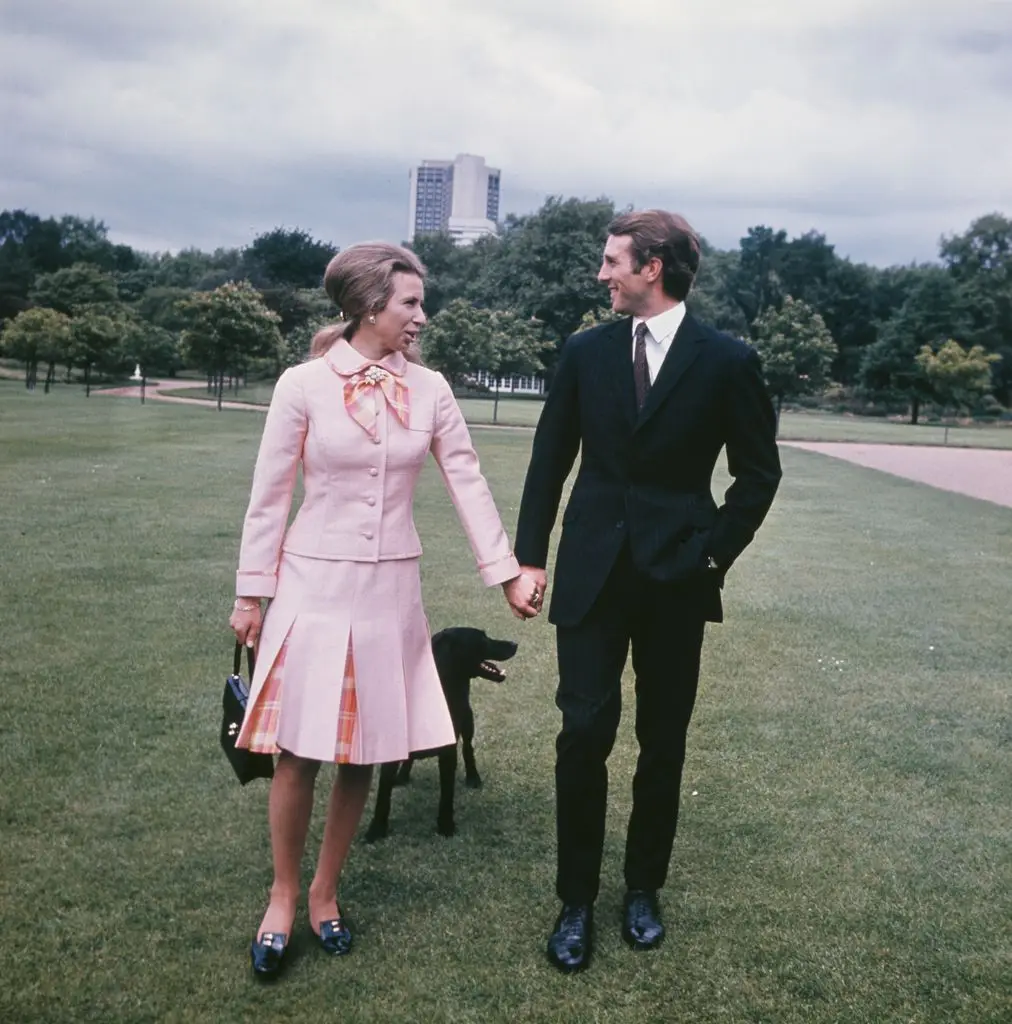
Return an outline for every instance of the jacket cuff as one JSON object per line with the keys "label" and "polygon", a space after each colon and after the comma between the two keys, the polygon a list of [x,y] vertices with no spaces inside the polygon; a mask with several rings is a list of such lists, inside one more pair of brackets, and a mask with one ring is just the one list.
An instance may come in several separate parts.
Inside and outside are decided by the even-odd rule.
{"label": "jacket cuff", "polygon": [[501,584],[520,575],[520,566],[515,556],[512,554],[491,564],[479,567],[480,576],[484,584],[489,587]]}
{"label": "jacket cuff", "polygon": [[236,575],[236,595],[242,597],[256,597],[273,598],[275,594],[277,585],[277,578],[275,573],[267,573],[239,570]]}

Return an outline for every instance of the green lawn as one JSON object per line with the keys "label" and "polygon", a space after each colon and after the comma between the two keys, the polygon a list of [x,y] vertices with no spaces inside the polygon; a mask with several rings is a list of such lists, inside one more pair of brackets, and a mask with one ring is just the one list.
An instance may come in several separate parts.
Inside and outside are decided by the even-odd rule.
{"label": "green lawn", "polygon": [[[465,398],[459,402],[469,423],[495,423],[511,426],[536,426],[543,403],[536,399],[501,399],[497,411],[492,399]],[[227,392],[222,396],[226,399],[265,405],[269,404],[273,391],[273,382],[257,382],[245,387],[240,387],[235,391]],[[168,395],[191,398],[211,398],[205,386],[195,387],[168,388],[164,393]]]}
{"label": "green lawn", "polygon": [[[1012,448],[1012,426],[952,426],[947,429],[941,424],[912,424],[891,420],[818,412],[785,411],[782,416],[780,434],[783,440],[793,440],[936,445],[994,448]],[[537,424],[542,405],[541,400],[521,399],[502,399],[496,412],[493,400],[466,398],[459,402],[469,423],[532,427]],[[225,394],[226,398],[262,405],[269,404],[273,390],[272,382],[258,382]],[[187,386],[168,390],[167,394],[185,397],[209,398],[206,387]]]}
{"label": "green lawn", "polygon": [[[310,946],[300,914],[290,974],[272,989],[252,984],[246,950],[270,881],[265,785],[235,785],[217,745],[220,694],[231,651],[226,625],[238,536],[262,417],[93,396],[61,388],[48,397],[0,383],[0,637],[0,778],[0,917],[4,930],[0,1016],[4,1021],[203,1022],[344,1020],[350,1022],[653,1022],[809,1024],[1007,1022],[1012,1008],[1012,909],[1009,669],[1012,664],[1012,511],[789,448],[783,490],[757,542],[734,570],[726,592],[727,623],[710,631],[685,775],[684,811],[664,905],[670,937],[656,954],[632,954],[619,940],[622,846],[635,747],[628,714],[611,761],[613,783],[595,962],[587,975],[563,979],[546,964],[542,947],[556,910],[553,892],[553,641],[548,622],[516,623],[497,591],[484,591],[436,472],[426,472],[416,501],[430,625],[473,624],[522,644],[505,685],[474,684],[482,792],[458,789],[457,838],[435,835],[435,763],[418,765],[410,789],[396,792],[389,840],[353,848],[342,895],[358,944],[346,961],[330,961]],[[530,442],[529,433],[475,431],[482,462],[511,529]]]}

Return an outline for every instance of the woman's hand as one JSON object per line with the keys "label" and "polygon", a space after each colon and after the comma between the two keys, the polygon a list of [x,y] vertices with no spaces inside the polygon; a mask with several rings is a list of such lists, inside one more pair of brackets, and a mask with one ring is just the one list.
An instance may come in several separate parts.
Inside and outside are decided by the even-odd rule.
{"label": "woman's hand", "polygon": [[229,622],[238,642],[255,650],[259,639],[262,621],[261,603],[259,598],[237,598]]}
{"label": "woman's hand", "polygon": [[543,591],[539,583],[526,572],[502,584],[505,596],[516,618],[525,619],[535,617],[540,611],[543,598]]}

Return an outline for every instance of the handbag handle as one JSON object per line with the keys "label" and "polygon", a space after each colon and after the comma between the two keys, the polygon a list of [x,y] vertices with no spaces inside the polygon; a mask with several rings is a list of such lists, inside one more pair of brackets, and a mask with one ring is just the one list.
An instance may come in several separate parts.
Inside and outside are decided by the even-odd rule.
{"label": "handbag handle", "polygon": [[255,668],[255,659],[253,647],[245,647],[241,642],[237,640],[235,646],[233,664],[233,676],[240,676],[242,651],[245,649],[249,680],[251,686]]}

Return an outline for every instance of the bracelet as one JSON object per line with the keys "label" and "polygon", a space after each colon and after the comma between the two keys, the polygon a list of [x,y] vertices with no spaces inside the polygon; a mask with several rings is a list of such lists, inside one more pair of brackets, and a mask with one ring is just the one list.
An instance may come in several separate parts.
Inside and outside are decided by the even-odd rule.
{"label": "bracelet", "polygon": [[260,609],[260,603],[245,605],[238,604],[240,599],[237,599],[234,605],[234,610],[241,612],[248,612]]}

